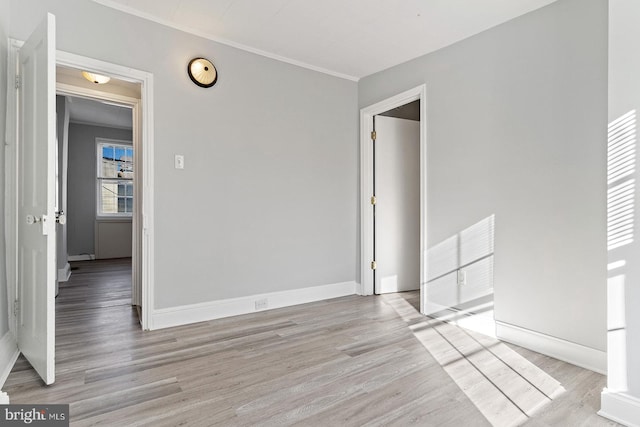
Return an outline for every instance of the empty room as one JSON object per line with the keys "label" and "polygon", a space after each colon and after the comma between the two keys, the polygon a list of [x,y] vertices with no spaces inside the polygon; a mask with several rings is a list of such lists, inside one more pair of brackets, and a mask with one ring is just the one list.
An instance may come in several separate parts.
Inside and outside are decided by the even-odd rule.
{"label": "empty room", "polygon": [[364,0],[319,2],[280,0],[0,0],[0,169],[0,425],[108,425],[511,426],[640,426],[640,296],[640,247],[635,234],[636,126],[640,97],[640,3],[635,0]]}

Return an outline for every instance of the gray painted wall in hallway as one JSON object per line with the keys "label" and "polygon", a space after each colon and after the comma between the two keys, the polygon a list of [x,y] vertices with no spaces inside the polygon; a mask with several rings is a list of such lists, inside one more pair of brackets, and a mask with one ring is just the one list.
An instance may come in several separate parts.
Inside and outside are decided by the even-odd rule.
{"label": "gray painted wall in hallway", "polygon": [[[5,240],[5,174],[4,170],[5,166],[5,151],[3,147],[0,151],[0,260],[0,338],[8,331],[8,309],[6,275]],[[4,145],[6,125],[6,102],[7,78],[7,52],[8,48],[7,37],[7,32],[9,28],[9,19],[10,11],[8,2],[2,1],[0,4],[0,95],[0,137]]]}
{"label": "gray painted wall in hallway", "polygon": [[428,170],[428,246],[432,246],[490,215],[495,213],[495,313],[497,320],[600,350],[606,350],[606,175],[607,63],[607,1],[562,0],[446,48],[365,78],[359,82],[359,107],[364,107],[423,83],[427,84]]}
{"label": "gray painted wall in hallway", "polygon": [[95,243],[94,230],[96,215],[96,137],[132,141],[132,130],[110,128],[98,126],[70,123],[69,130],[68,196],[68,255],[94,254],[94,247]]}
{"label": "gray painted wall in hallway", "polygon": [[[64,141],[65,133],[68,138],[68,121],[67,100],[65,96],[57,95],[56,100],[57,132],[58,158],[58,183],[59,187],[58,196],[58,211],[65,211],[63,203],[63,169],[67,162],[64,159]],[[64,270],[68,262],[67,239],[67,225],[66,224],[58,224],[56,228],[57,252],[57,265],[58,273]],[[61,279],[60,274],[58,274],[58,279]]]}

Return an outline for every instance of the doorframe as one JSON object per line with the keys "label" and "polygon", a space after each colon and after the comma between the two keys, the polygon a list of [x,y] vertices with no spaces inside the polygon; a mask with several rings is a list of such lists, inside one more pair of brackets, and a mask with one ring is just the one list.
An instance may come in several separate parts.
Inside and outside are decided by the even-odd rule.
{"label": "doorframe", "polygon": [[[131,108],[131,112],[133,119],[133,127],[132,138],[130,142],[135,153],[143,153],[144,149],[140,136],[141,135],[140,122],[137,118],[140,117],[141,109],[141,100],[138,98],[105,92],[96,89],[62,83],[57,83],[56,88],[57,95],[88,99],[99,101],[107,101],[109,103]],[[132,288],[131,305],[144,306],[141,296],[141,292],[142,286],[139,274],[142,263],[140,249],[141,235],[140,233],[141,213],[140,193],[144,197],[144,193],[137,172],[133,179],[134,189],[134,210],[135,214],[131,217],[132,227]],[[139,156],[135,155],[134,171],[143,170]]]}
{"label": "doorframe", "polygon": [[[133,228],[134,239],[141,238],[141,257],[139,267],[141,271],[141,325],[143,330],[153,329],[152,323],[154,284],[154,219],[153,202],[154,176],[153,163],[154,155],[153,132],[153,74],[111,63],[66,52],[57,51],[57,65],[79,69],[100,74],[106,74],[121,80],[137,83],[141,84],[141,99],[133,105],[134,129],[139,129],[139,135],[133,134],[134,148],[141,160],[142,173],[138,173],[136,177],[136,188],[140,189],[142,193],[141,208],[139,217],[141,225],[134,221]],[[101,99],[118,98],[118,95],[100,93]],[[88,93],[89,89],[80,89],[80,92]],[[128,97],[119,96],[121,100]]]}
{"label": "doorframe", "polygon": [[[140,226],[137,235],[141,237],[141,258],[140,262],[141,278],[141,325],[143,330],[153,330],[154,272],[155,251],[154,247],[154,146],[153,74],[143,71],[63,51],[56,50],[56,65],[85,70],[91,72],[108,75],[121,80],[141,84],[141,92],[138,114],[133,116],[140,130],[141,160],[142,171],[137,178],[142,192]],[[8,296],[10,308],[15,299],[17,282],[17,236],[13,230],[17,224],[17,153],[16,146],[17,128],[16,123],[17,119],[15,99],[16,91],[14,83],[16,76],[16,65],[10,65],[8,73],[7,108],[7,144],[5,148],[6,193],[7,255]],[[24,42],[10,38],[9,60],[11,64],[16,64],[17,53]],[[9,328],[16,337],[17,332],[15,316],[9,316]],[[100,99],[119,96],[95,90],[93,94],[100,93]],[[70,91],[74,91],[67,85],[57,84],[57,93],[61,85]],[[93,90],[83,89],[85,94]]]}
{"label": "doorframe", "polygon": [[420,100],[420,282],[421,297],[420,299],[421,311],[423,311],[424,303],[423,299],[425,294],[423,288],[427,274],[426,252],[427,234],[427,122],[426,83],[418,86],[366,107],[360,109],[360,238],[360,261],[361,279],[357,289],[358,295],[373,295],[374,291],[373,271],[371,265],[374,246],[373,234],[374,230],[373,213],[373,206],[370,199],[373,194],[373,149],[371,139],[371,133],[373,129],[373,116],[417,100]]}

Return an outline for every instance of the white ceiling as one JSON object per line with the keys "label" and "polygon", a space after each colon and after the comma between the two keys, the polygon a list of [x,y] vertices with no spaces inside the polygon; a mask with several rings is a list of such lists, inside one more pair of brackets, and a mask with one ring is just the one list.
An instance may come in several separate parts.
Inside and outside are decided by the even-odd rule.
{"label": "white ceiling", "polygon": [[[68,96],[70,101],[68,105],[70,116],[70,122],[126,129],[132,129],[132,112],[131,108],[121,106],[99,101],[78,97]],[[113,95],[119,95],[131,98],[140,99],[140,83],[132,83],[113,78],[106,85],[96,85],[82,77],[82,70],[60,66],[56,66],[56,81],[59,88],[62,87],[64,93],[64,86],[70,86],[95,90]]]}
{"label": "white ceiling", "polygon": [[95,125],[127,129],[132,129],[132,110],[129,108],[83,98],[75,97],[69,97],[70,101],[68,105],[70,122],[75,123]]}
{"label": "white ceiling", "polygon": [[354,80],[439,49],[548,4],[556,0],[93,0],[105,5],[236,47],[342,77]]}

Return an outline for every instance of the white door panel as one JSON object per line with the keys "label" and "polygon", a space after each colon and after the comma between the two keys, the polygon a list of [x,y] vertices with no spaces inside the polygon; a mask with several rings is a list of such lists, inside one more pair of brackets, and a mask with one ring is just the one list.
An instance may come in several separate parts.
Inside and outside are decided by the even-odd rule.
{"label": "white door panel", "polygon": [[375,289],[377,293],[399,292],[420,289],[420,137],[419,122],[415,121],[382,116],[375,116],[376,135],[375,148],[375,258],[376,262],[375,279]]}
{"label": "white door panel", "polygon": [[55,173],[56,127],[55,104],[55,17],[49,13],[44,22],[39,26],[20,49],[18,69],[20,80],[18,92],[18,246],[18,329],[18,347],[47,385],[53,383],[55,378],[55,344],[54,307],[56,272]]}

